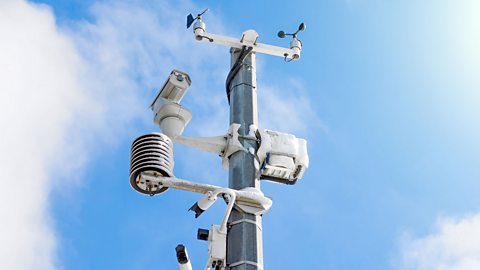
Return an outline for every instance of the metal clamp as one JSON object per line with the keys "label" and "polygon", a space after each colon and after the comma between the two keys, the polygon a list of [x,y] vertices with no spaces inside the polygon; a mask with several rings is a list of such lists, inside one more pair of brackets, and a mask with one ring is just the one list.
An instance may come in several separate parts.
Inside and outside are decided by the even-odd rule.
{"label": "metal clamp", "polygon": [[229,267],[230,268],[238,266],[244,264],[252,265],[256,267],[258,268],[256,269],[263,270],[263,266],[259,264],[256,262],[244,260],[241,261],[237,261],[239,262],[232,263],[228,265]]}
{"label": "metal clamp", "polygon": [[262,226],[258,224],[258,222],[248,219],[239,219],[241,220],[237,220],[233,222],[228,223],[228,227],[231,228],[233,226],[237,225],[241,223],[248,223],[253,224],[259,228],[259,230],[262,230]]}
{"label": "metal clamp", "polygon": [[242,124],[234,123],[230,126],[227,136],[227,141],[226,146],[222,154],[221,153],[222,159],[222,165],[224,169],[228,169],[229,165],[229,160],[228,158],[233,154],[238,151],[247,151],[241,143],[239,139],[239,135],[238,131]]}

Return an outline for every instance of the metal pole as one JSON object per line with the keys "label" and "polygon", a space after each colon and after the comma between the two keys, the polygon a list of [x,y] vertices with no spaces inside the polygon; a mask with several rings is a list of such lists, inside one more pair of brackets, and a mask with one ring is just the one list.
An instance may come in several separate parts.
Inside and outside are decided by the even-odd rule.
{"label": "metal pole", "polygon": [[[258,148],[258,143],[254,140],[241,137],[249,135],[249,128],[252,124],[256,126],[258,122],[257,111],[256,76],[256,66],[255,53],[250,53],[243,62],[242,66],[232,81],[230,88],[230,124],[235,123],[241,124],[239,131],[240,137],[240,141],[247,151],[239,151],[233,154],[229,159],[229,187],[233,189],[240,189],[248,187],[252,187],[260,189],[259,172],[259,165],[255,166],[255,155]],[[239,210],[234,208],[230,216],[229,223],[230,224],[227,236],[227,264],[233,270],[256,270],[263,269],[263,255],[261,221],[261,217],[250,214],[244,213]],[[242,50],[231,48],[231,65],[233,66]]]}

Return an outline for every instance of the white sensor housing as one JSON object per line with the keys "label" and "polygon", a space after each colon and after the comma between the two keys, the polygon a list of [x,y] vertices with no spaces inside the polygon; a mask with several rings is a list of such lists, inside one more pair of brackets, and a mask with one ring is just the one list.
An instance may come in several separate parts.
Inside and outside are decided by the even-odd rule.
{"label": "white sensor housing", "polygon": [[206,269],[210,269],[213,263],[217,267],[225,267],[226,259],[226,245],[227,235],[226,231],[222,231],[219,225],[213,225],[209,232],[208,241],[208,256],[209,256],[205,270]]}
{"label": "white sensor housing", "polygon": [[297,138],[293,135],[274,131],[258,129],[261,139],[261,144],[258,150],[258,156],[259,160],[262,165],[261,171],[262,175],[265,179],[287,184],[294,184],[297,180],[302,178],[305,171],[308,167],[309,163],[306,140]]}

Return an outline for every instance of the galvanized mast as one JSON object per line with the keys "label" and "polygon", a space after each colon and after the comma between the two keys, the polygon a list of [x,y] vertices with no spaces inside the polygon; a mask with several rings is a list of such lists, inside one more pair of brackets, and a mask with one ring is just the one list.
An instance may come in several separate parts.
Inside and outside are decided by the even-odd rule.
{"label": "galvanized mast", "polygon": [[[257,141],[249,135],[255,132],[254,128],[258,126],[256,75],[256,54],[249,51],[242,61],[238,61],[242,55],[242,49],[231,48],[231,66],[233,70],[236,64],[241,65],[237,73],[227,85],[229,93],[230,111],[230,124],[237,123],[241,125],[238,131],[241,144],[249,151],[239,151],[230,156],[229,161],[229,187],[233,189],[240,190],[244,188],[252,187],[260,190],[260,181],[259,164],[255,157],[258,147]],[[234,208],[231,214],[229,222],[229,229],[227,235],[227,264],[232,269],[263,269],[263,255],[261,221],[261,216],[245,213]]]}

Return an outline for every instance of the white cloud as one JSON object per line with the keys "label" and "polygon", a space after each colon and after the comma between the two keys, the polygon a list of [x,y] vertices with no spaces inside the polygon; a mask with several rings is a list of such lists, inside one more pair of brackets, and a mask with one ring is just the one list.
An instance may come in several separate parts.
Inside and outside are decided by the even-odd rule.
{"label": "white cloud", "polygon": [[416,238],[406,235],[403,237],[401,245],[401,260],[399,269],[434,270],[475,270],[480,269],[480,214],[478,214],[462,218],[442,218],[438,220],[435,226],[435,232],[424,237]]}
{"label": "white cloud", "polygon": [[[161,84],[171,68],[178,66],[201,70],[204,66],[199,51],[216,66],[219,62],[211,55],[212,48],[189,49],[191,36],[182,31],[184,15],[174,10],[189,10],[190,8],[175,9],[164,3],[157,3],[153,8],[148,6],[136,6],[122,2],[95,5],[92,10],[94,22],[72,22],[60,30],[56,24],[55,18],[48,6],[31,4],[20,0],[0,2],[0,104],[0,168],[3,184],[0,190],[0,268],[20,270],[27,269],[55,269],[59,265],[56,255],[57,239],[54,228],[55,224],[49,211],[49,193],[58,186],[64,188],[76,183],[73,175],[81,170],[88,157],[105,143],[117,142],[132,133],[132,119],[145,120],[150,126],[151,116],[147,109],[153,90]],[[207,84],[218,71],[210,69],[202,84]]]}
{"label": "white cloud", "polygon": [[282,86],[274,85],[261,85],[258,91],[259,101],[259,122],[260,127],[268,129],[292,133],[299,136],[311,133],[315,130],[320,130],[321,132],[328,133],[328,128],[317,115],[314,109],[311,101],[302,84],[296,80],[287,78]]}
{"label": "white cloud", "polygon": [[[0,127],[0,167],[2,185],[0,189],[0,268],[20,270],[27,269],[53,269],[55,265],[54,253],[56,244],[48,209],[48,195],[52,185],[51,179],[53,166],[58,157],[65,157],[62,149],[67,149],[68,136],[67,131],[76,115],[81,112],[86,97],[82,92],[80,77],[76,76],[81,72],[82,64],[71,42],[56,29],[55,20],[50,10],[45,6],[31,5],[21,1],[0,1]],[[77,159],[69,159],[69,168],[77,167],[81,162],[82,152],[77,152]]]}

